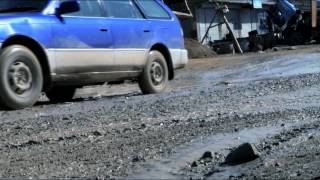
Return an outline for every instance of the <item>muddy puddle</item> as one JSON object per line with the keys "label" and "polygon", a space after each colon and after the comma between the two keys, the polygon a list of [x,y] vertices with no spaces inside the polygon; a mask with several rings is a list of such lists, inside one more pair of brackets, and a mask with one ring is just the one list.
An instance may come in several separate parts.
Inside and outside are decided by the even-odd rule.
{"label": "muddy puddle", "polygon": [[317,60],[320,58],[320,53],[312,53],[310,54],[287,55],[280,57],[274,57],[262,60],[265,62],[263,62],[259,59],[253,61],[244,65],[240,65],[239,67],[225,68],[216,69],[212,71],[205,72],[202,77],[202,81],[214,80],[217,81],[227,81],[231,83],[238,82],[243,82],[257,80],[272,78],[291,76],[305,74],[311,74],[320,72],[320,61]]}
{"label": "muddy puddle", "polygon": [[[257,143],[261,140],[270,136],[280,133],[283,129],[278,127],[268,126],[270,127],[262,127],[249,129],[245,129],[241,131],[234,133],[227,133],[219,134],[203,139],[198,139],[194,140],[191,144],[185,147],[181,147],[170,157],[166,159],[159,161],[155,162],[151,162],[145,165],[143,170],[134,174],[136,175],[129,176],[125,179],[176,179],[183,178],[179,176],[179,171],[183,168],[188,164],[199,159],[204,152],[209,151],[214,152],[218,152],[226,155],[229,151],[230,153],[230,149],[246,142],[253,143],[253,144]],[[225,173],[226,177],[229,173]]]}

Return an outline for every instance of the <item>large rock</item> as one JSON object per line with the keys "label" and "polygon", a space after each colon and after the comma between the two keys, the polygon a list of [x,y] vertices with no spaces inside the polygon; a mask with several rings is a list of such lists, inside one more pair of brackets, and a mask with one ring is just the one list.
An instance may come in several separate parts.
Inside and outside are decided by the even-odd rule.
{"label": "large rock", "polygon": [[225,160],[225,163],[229,165],[236,165],[244,163],[257,159],[260,155],[256,148],[252,145],[249,143],[244,143],[238,147],[229,154],[228,155]]}

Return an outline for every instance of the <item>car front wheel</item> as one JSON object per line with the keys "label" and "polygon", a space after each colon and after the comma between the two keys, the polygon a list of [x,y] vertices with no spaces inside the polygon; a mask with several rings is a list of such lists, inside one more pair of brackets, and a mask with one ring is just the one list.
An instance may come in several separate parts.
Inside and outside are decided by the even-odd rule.
{"label": "car front wheel", "polygon": [[164,91],[166,89],[168,82],[169,73],[167,64],[165,59],[163,55],[158,51],[151,51],[148,56],[147,62],[145,66],[144,70],[139,79],[139,84],[140,88],[144,94],[149,94],[160,93]]}
{"label": "car front wheel", "polygon": [[25,47],[20,45],[13,45],[7,47],[1,51],[0,58],[0,105],[6,108],[16,110],[25,108],[34,105],[40,97],[43,86],[43,76],[41,66],[37,58],[32,51]]}

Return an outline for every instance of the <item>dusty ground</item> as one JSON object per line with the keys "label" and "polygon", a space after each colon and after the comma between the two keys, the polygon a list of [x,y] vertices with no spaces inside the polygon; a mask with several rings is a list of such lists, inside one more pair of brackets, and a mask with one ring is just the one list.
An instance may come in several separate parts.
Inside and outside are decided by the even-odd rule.
{"label": "dusty ground", "polygon": [[[62,104],[50,104],[44,100],[35,107],[18,111],[0,111],[0,178],[16,177],[61,178],[84,177],[88,178],[171,179],[320,179],[320,171],[320,49],[319,45],[308,48],[299,48],[295,50],[243,55],[244,56],[220,56],[212,59],[192,60],[186,69],[179,71],[176,78],[164,94],[143,96],[135,84],[128,83],[124,85],[90,87],[79,90],[75,101]],[[236,166],[223,165],[224,157],[233,149],[244,142],[249,142],[257,146],[261,156],[257,160]],[[199,159],[205,151],[210,151],[214,156],[213,160],[204,162]]]}

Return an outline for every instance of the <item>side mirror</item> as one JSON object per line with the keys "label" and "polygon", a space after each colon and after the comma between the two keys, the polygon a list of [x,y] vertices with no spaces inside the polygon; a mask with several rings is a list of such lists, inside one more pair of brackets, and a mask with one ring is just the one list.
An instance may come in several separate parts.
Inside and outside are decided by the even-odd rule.
{"label": "side mirror", "polygon": [[78,1],[76,0],[65,0],[67,1],[63,1],[58,5],[60,6],[56,8],[56,15],[60,16],[60,15],[69,13],[76,12],[80,10],[80,6]]}

